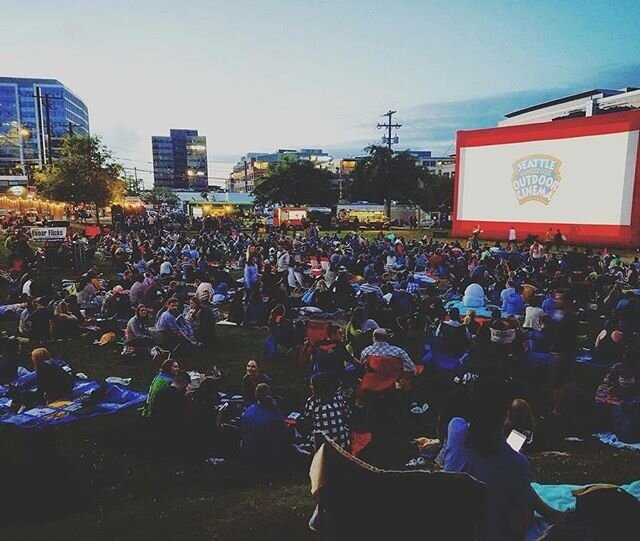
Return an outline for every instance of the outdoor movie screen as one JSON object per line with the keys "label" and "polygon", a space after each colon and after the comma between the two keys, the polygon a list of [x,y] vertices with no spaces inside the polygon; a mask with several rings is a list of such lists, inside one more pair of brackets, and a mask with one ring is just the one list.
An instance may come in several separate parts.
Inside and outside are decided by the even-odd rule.
{"label": "outdoor movie screen", "polygon": [[623,233],[621,228],[632,228],[637,211],[635,184],[639,171],[638,155],[640,112],[634,112],[500,128],[462,132],[458,132],[457,179],[454,215],[454,234],[465,234],[477,223],[488,233],[487,238],[501,238],[512,224],[523,234],[539,234],[548,227],[560,228],[583,237],[617,236]]}

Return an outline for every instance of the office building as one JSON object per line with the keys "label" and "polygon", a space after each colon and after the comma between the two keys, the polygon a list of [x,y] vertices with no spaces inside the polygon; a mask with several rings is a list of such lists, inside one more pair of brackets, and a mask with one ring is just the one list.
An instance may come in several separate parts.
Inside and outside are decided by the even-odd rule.
{"label": "office building", "polygon": [[408,150],[408,153],[415,158],[417,164],[434,174],[445,176],[450,178],[454,178],[455,172],[455,154],[443,156],[433,156],[432,151],[422,150]]}
{"label": "office building", "polygon": [[152,136],[154,186],[183,190],[202,190],[208,188],[208,173],[206,137],[198,135],[198,130],[170,129],[170,136]]}
{"label": "office building", "polygon": [[89,120],[87,107],[80,98],[58,80],[50,79],[0,77],[0,176],[9,176],[14,175],[27,176],[33,167],[40,168],[59,157],[63,139],[68,133],[89,135]]}
{"label": "office building", "polygon": [[333,160],[332,157],[321,149],[302,149],[298,150],[290,149],[280,149],[276,152],[272,153],[251,152],[240,158],[240,159],[234,167],[230,177],[230,185],[231,191],[238,192],[252,192],[255,187],[259,184],[263,175],[267,173],[270,167],[278,163],[289,161],[289,162],[306,160],[311,162],[319,168],[328,168]]}

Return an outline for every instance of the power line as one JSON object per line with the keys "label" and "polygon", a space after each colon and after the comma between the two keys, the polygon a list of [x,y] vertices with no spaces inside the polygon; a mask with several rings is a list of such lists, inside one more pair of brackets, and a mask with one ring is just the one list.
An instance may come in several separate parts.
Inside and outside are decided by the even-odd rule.
{"label": "power line", "polygon": [[390,110],[381,116],[388,117],[388,122],[383,124],[377,123],[377,129],[384,128],[388,129],[388,136],[385,138],[383,135],[383,143],[386,142],[388,146],[389,150],[392,150],[392,144],[396,144],[399,142],[397,135],[393,140],[391,136],[392,132],[392,128],[398,129],[403,125],[399,124],[392,124],[392,116],[398,112]]}

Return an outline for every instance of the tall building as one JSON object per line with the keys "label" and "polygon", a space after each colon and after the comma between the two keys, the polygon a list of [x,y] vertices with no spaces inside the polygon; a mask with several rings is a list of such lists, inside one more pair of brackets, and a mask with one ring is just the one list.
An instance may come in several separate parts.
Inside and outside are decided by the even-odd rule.
{"label": "tall building", "polygon": [[208,188],[208,172],[206,140],[206,136],[199,136],[197,130],[190,130],[170,129],[170,136],[152,136],[154,187],[163,187],[184,190],[201,190]]}
{"label": "tall building", "polygon": [[0,77],[0,176],[15,175],[27,175],[30,168],[35,166],[40,168],[59,157],[63,137],[71,133],[89,135],[88,109],[80,98],[56,79],[47,79]]}

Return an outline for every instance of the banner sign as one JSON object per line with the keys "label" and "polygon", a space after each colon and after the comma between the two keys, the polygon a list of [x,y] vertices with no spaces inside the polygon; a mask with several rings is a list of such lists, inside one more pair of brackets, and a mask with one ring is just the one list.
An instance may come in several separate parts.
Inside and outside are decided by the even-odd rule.
{"label": "banner sign", "polygon": [[32,227],[31,232],[32,240],[36,241],[59,240],[64,240],[67,235],[67,227]]}

